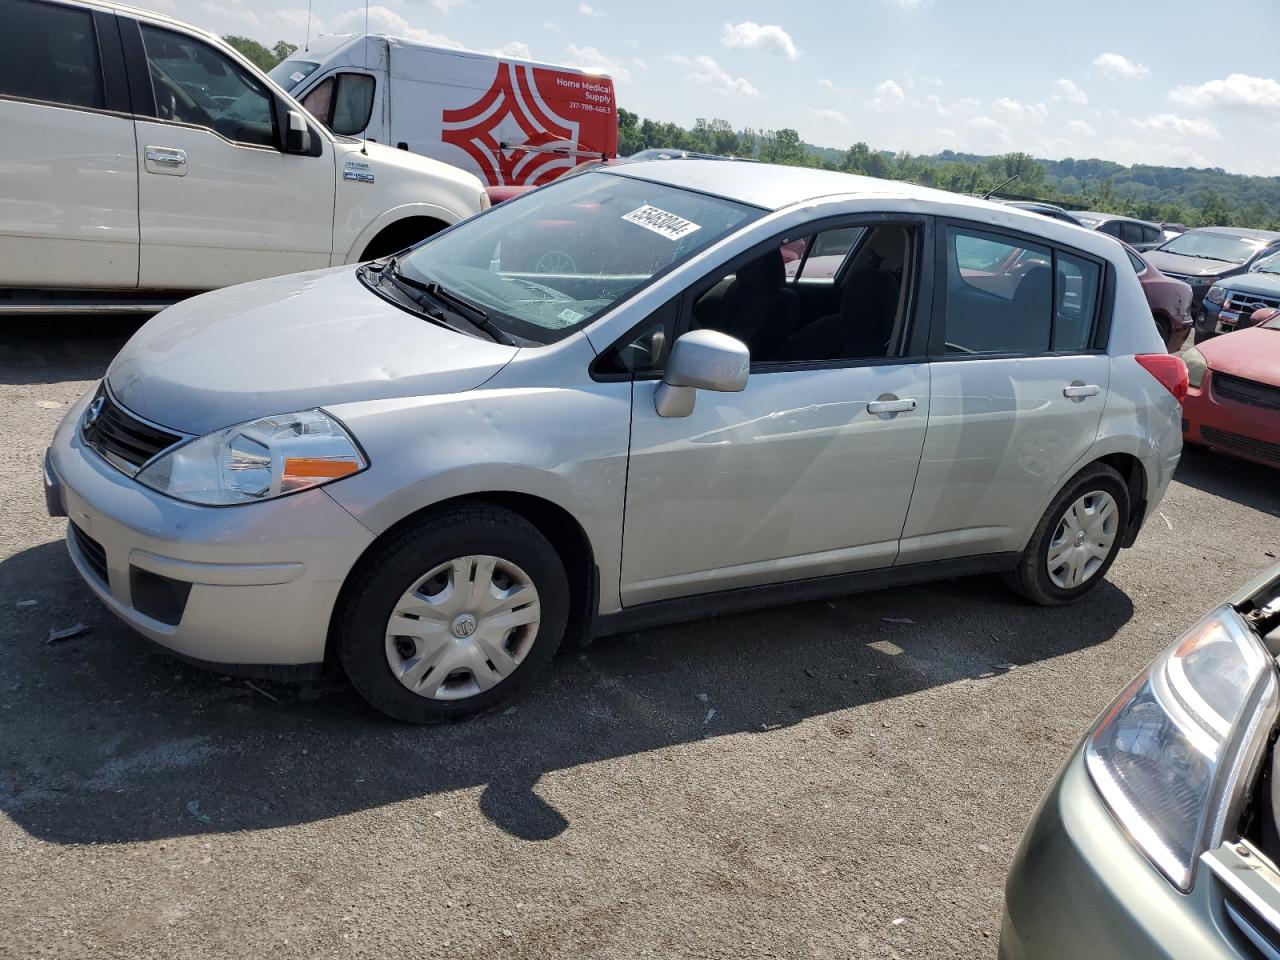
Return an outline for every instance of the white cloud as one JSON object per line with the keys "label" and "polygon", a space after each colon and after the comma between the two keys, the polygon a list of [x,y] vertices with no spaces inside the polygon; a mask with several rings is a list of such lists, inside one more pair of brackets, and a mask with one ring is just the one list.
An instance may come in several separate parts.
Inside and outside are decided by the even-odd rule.
{"label": "white cloud", "polygon": [[[285,8],[261,12],[250,4],[229,0],[222,2],[215,0],[205,0],[200,5],[201,11],[209,16],[209,21],[202,20],[201,25],[218,33],[247,31],[270,43],[280,38],[295,40],[300,44],[306,36],[308,15],[306,6]],[[316,36],[325,27],[318,18],[311,18],[311,36]],[[172,7],[166,8],[163,0],[151,0],[150,8],[173,13]]]}
{"label": "white cloud", "polygon": [[759,92],[747,79],[742,77],[734,78],[718,65],[714,59],[705,55],[698,55],[691,58],[681,54],[670,54],[665,58],[679,65],[693,66],[695,68],[688,78],[713,86],[721,92],[729,94],[739,94],[747,96],[757,96]]}
{"label": "white cloud", "polygon": [[1198,85],[1179,86],[1170,91],[1169,99],[1186,106],[1203,107],[1219,106],[1261,109],[1280,109],[1280,83],[1276,79],[1259,77],[1236,73],[1224,79],[1214,80]]}
{"label": "white cloud", "polygon": [[1065,126],[1065,131],[1070,134],[1077,137],[1092,138],[1096,137],[1097,133],[1094,127],[1082,120],[1071,120]]}
{"label": "white cloud", "polygon": [[1171,113],[1165,113],[1142,119],[1135,119],[1131,122],[1137,127],[1148,132],[1172,134],[1188,138],[1222,140],[1222,135],[1215,125],[1206,120],[1182,117]]}
{"label": "white cloud", "polygon": [[930,0],[890,0],[897,6],[905,10],[909,11],[921,8],[927,4]]}
{"label": "white cloud", "polygon": [[817,119],[842,126],[849,126],[850,122],[848,118],[838,110],[830,109],[809,108],[809,112]]}
{"label": "white cloud", "polygon": [[873,96],[870,102],[872,108],[880,112],[884,112],[904,104],[907,98],[901,86],[891,79],[887,79],[874,87]]}
{"label": "white cloud", "polygon": [[1146,78],[1150,73],[1150,69],[1143,64],[1133,61],[1118,53],[1108,52],[1101,54],[1093,60],[1093,66],[1097,68],[1099,73],[1111,79],[1123,79],[1130,80]]}
{"label": "white cloud", "polygon": [[989,149],[999,152],[1006,152],[1014,149],[1014,140],[1011,133],[1007,127],[985,114],[969,119],[966,125],[966,129],[970,136],[970,141],[976,148]]}
{"label": "white cloud", "polygon": [[530,48],[526,43],[519,41],[513,41],[503,46],[492,51],[496,56],[508,58],[527,60],[532,59]]}
{"label": "white cloud", "polygon": [[577,6],[578,12],[587,16],[595,17],[602,16],[603,12],[598,10],[586,2],[579,2]]}
{"label": "white cloud", "polygon": [[1060,78],[1053,84],[1055,100],[1063,101],[1078,105],[1084,105],[1088,103],[1088,98],[1084,91],[1068,78]]}
{"label": "white cloud", "polygon": [[643,71],[648,71],[650,66],[642,59],[634,56],[631,61],[636,67]]}
{"label": "white cloud", "polygon": [[565,65],[597,73],[604,73],[619,81],[629,82],[632,76],[629,70],[620,63],[611,59],[593,46],[579,47],[570,43],[566,49],[566,56],[562,58]]}
{"label": "white cloud", "polygon": [[1006,97],[1002,97],[994,101],[992,109],[1010,119],[1040,123],[1044,123],[1047,118],[1048,111],[1045,103],[1025,104]]}
{"label": "white cloud", "polygon": [[[403,16],[384,6],[370,6],[367,12],[368,33],[385,33],[434,45],[461,49],[463,45],[449,37],[411,26]],[[362,8],[348,11],[334,18],[330,23],[334,32],[365,32],[366,11]]]}
{"label": "white cloud", "polygon": [[559,34],[563,33],[562,29],[556,23],[549,21],[543,23],[542,27],[545,30]]}
{"label": "white cloud", "polygon": [[430,5],[436,10],[444,15],[448,15],[451,8],[466,6],[468,0],[430,0]]}
{"label": "white cloud", "polygon": [[794,61],[800,55],[791,36],[782,26],[774,24],[761,24],[751,21],[745,21],[739,24],[725,23],[722,38],[723,45],[731,49],[741,49],[782,56]]}

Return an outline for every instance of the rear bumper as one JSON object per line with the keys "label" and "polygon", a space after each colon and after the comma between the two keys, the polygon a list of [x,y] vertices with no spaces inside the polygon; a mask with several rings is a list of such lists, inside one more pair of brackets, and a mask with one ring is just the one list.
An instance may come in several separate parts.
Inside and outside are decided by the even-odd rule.
{"label": "rear bumper", "polygon": [[1099,960],[1112,957],[1178,960],[1247,960],[1251,955],[1221,912],[1222,891],[1208,870],[1200,868],[1192,893],[1184,895],[1156,871],[1132,843],[1099,798],[1085,770],[1082,753],[1077,751],[1049,790],[1016,851],[1006,885],[1006,903],[999,948],[1000,960]]}
{"label": "rear bumper", "polygon": [[1190,388],[1183,404],[1184,438],[1186,442],[1203,445],[1227,454],[1271,467],[1280,467],[1280,412],[1216,397],[1212,389],[1213,371],[1208,370],[1201,388]]}

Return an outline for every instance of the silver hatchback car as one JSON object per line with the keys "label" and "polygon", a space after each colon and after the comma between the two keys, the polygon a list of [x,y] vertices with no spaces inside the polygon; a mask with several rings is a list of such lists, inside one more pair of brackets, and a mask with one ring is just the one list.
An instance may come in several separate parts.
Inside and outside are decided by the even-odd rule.
{"label": "silver hatchback car", "polygon": [[143,326],[61,425],[45,461],[50,512],[69,516],[69,553],[89,587],[128,625],[178,654],[232,673],[312,668],[335,659],[374,707],[402,719],[427,723],[489,710],[528,684],[564,641],[773,603],[982,571],[1001,571],[1012,587],[1039,604],[1064,604],[1091,590],[1161,500],[1181,452],[1182,361],[1165,354],[1124,251],[1111,238],[1010,208],[900,183],[760,164],[681,159],[617,164],[566,178],[488,211],[386,261],[261,281],[204,295],[168,309]]}

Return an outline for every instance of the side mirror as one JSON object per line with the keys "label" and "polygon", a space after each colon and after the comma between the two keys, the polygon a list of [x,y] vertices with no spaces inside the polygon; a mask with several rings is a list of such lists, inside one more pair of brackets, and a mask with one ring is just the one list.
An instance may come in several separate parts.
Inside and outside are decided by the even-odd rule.
{"label": "side mirror", "polygon": [[310,131],[303,115],[294,109],[286,111],[287,124],[285,134],[284,152],[290,154],[304,154],[309,153],[311,148]]}
{"label": "side mirror", "polygon": [[750,361],[749,349],[742,342],[719,331],[704,329],[689,332],[677,339],[672,347],[666,366],[663,380],[657,387],[654,397],[656,412],[662,417],[686,417],[692,413],[697,389],[725,392],[741,392],[747,384]]}

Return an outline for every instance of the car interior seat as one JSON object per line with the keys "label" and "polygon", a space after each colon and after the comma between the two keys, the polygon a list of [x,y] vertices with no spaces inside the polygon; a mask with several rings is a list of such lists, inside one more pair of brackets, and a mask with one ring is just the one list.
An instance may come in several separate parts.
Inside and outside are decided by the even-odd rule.
{"label": "car interior seat", "polygon": [[694,308],[696,327],[719,330],[742,341],[747,346],[754,361],[774,359],[776,354],[797,326],[799,315],[799,302],[795,293],[787,287],[784,259],[780,249],[774,249],[740,267],[732,277],[727,277],[701,297]]}

